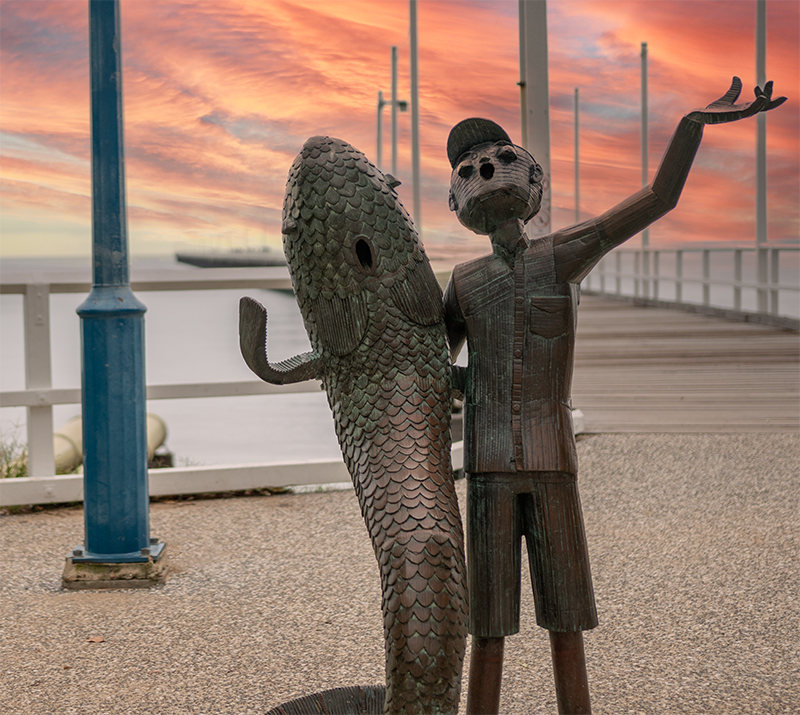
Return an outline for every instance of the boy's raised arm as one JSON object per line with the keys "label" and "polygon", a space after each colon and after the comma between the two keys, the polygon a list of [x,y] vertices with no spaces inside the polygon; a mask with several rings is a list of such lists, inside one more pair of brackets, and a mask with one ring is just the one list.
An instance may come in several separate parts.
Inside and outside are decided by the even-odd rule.
{"label": "boy's raised arm", "polygon": [[[674,208],[677,204],[702,139],[705,124],[721,124],[740,120],[777,107],[787,100],[785,96],[772,100],[772,82],[767,82],[764,88],[755,87],[755,99],[751,102],[735,104],[743,87],[739,77],[734,77],[730,88],[722,97],[704,108],[691,111],[681,119],[663,156],[652,182],[595,219],[596,232],[591,260],[581,265],[580,276],[574,276],[572,280],[580,280],[603,255],[641,231]],[[570,238],[575,238],[575,231],[566,228],[562,237],[556,237],[556,244],[566,244]]]}

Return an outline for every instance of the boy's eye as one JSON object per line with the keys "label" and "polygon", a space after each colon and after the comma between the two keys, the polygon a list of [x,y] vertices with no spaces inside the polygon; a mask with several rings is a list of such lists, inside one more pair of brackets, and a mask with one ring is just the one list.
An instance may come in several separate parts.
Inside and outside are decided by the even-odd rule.
{"label": "boy's eye", "polygon": [[517,158],[516,152],[510,147],[506,147],[498,153],[498,157],[502,162],[506,163],[510,163],[516,160]]}
{"label": "boy's eye", "polygon": [[470,177],[474,171],[474,167],[470,164],[464,164],[458,168],[458,176],[465,179]]}

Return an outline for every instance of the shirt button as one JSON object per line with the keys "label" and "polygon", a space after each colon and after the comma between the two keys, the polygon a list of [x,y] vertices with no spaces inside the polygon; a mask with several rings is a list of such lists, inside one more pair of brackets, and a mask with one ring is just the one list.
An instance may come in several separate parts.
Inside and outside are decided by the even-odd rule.
{"label": "shirt button", "polygon": [[521,304],[523,301],[523,297],[521,296],[517,296],[515,300],[517,302],[515,303]]}
{"label": "shirt button", "polygon": [[514,404],[512,409],[514,413],[519,413],[520,411],[520,405],[518,404]]}
{"label": "shirt button", "polygon": [[514,355],[516,358],[520,358],[522,355],[522,353],[521,349],[515,349],[514,351]]}

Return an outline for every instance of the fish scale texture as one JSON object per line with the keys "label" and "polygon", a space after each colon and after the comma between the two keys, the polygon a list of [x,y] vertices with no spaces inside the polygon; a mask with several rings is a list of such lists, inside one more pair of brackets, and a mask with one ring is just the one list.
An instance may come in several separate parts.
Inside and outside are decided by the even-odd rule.
{"label": "fish scale texture", "polygon": [[467,608],[462,530],[450,460],[450,365],[439,288],[410,219],[384,175],[350,144],[330,137],[313,137],[307,141],[290,170],[283,212],[284,246],[298,303],[313,348],[323,359],[321,372],[341,449],[355,488],[380,569],[386,655],[386,713],[457,713],[465,648]]}

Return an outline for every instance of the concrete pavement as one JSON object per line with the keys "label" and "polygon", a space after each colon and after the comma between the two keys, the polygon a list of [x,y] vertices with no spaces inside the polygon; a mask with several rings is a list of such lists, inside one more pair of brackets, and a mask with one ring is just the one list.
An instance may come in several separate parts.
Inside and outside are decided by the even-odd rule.
{"label": "concrete pavement", "polygon": [[[66,592],[59,587],[64,555],[83,538],[82,510],[69,508],[0,517],[4,559],[0,563],[0,712],[23,715],[256,714],[287,700],[325,688],[383,681],[383,651],[378,572],[353,490],[337,492],[159,503],[151,508],[152,534],[167,541],[172,572],[166,584],[151,590]],[[600,620],[599,627],[585,635],[594,713],[766,714],[800,712],[799,495],[800,437],[796,434],[618,434],[586,437],[579,440],[580,484]],[[556,713],[546,633],[535,625],[529,581],[524,578],[521,633],[508,639],[501,708],[503,713]]]}

